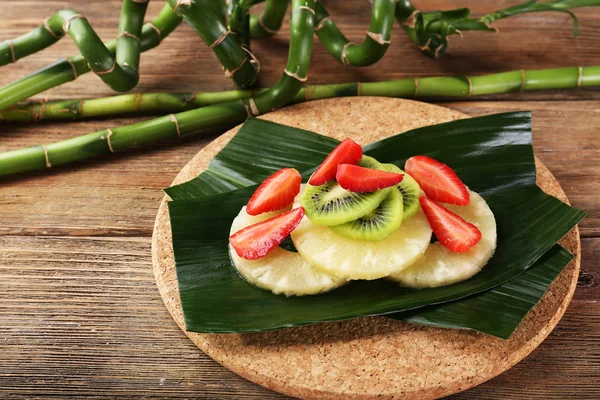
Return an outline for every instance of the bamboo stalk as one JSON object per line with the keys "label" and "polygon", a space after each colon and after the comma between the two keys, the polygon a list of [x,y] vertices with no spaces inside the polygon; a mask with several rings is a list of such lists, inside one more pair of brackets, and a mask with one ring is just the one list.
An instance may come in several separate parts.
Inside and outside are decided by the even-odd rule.
{"label": "bamboo stalk", "polygon": [[[30,97],[52,88],[73,80],[91,70],[83,55],[79,54],[68,59],[63,59],[21,79],[0,88],[0,111]],[[169,5],[165,5],[160,14],[150,23],[143,25],[141,36],[141,51],[146,51],[155,47],[178,26],[181,20],[179,16],[173,12]],[[111,54],[115,54],[117,47],[117,40],[113,40],[106,43],[106,50]]]}
{"label": "bamboo stalk", "polygon": [[338,62],[348,65],[357,66],[366,66],[371,65],[379,61],[384,55],[390,43],[391,33],[396,5],[396,0],[373,0],[371,23],[366,37],[363,43],[359,44],[353,44],[347,39],[335,24],[324,7],[318,1],[315,8],[316,14],[316,34],[329,52]]}
{"label": "bamboo stalk", "polygon": [[138,73],[140,49],[140,38],[143,20],[147,7],[147,2],[138,2],[130,0],[123,0],[119,28],[119,35],[116,45],[116,57],[104,44],[84,17],[76,11],[67,9],[59,11],[45,21],[43,25],[31,32],[15,39],[4,41],[0,46],[0,66],[17,60],[47,47],[69,34],[92,70],[111,88],[119,92],[127,91],[136,86],[139,79]]}
{"label": "bamboo stalk", "polygon": [[[374,96],[423,99],[460,98],[484,95],[554,89],[569,89],[600,86],[600,66],[531,70],[521,70],[477,76],[465,76],[461,77],[439,76],[412,78],[378,82],[347,83],[323,85],[305,85],[289,103],[293,104],[308,101],[338,97],[363,96]],[[111,117],[119,115],[139,115],[145,113],[174,113],[236,100],[248,99],[269,89],[258,89],[254,91],[246,90],[239,90],[220,92],[159,93],[129,94],[95,99],[79,100],[38,101],[29,103],[24,103],[0,112],[0,120],[12,121],[66,120],[99,117]]]}
{"label": "bamboo stalk", "polygon": [[274,86],[257,96],[246,101],[232,101],[166,116],[144,122],[113,129],[107,129],[59,142],[0,154],[0,175],[5,175],[42,169],[116,151],[124,148],[152,143],[157,141],[176,137],[211,127],[241,123],[250,115],[257,115],[285,105],[294,97],[307,77],[314,32],[314,0],[292,0],[293,8],[290,27],[291,32],[288,62],[282,77]]}
{"label": "bamboo stalk", "polygon": [[250,15],[250,33],[252,38],[264,38],[273,36],[281,27],[288,7],[288,0],[266,0],[266,4],[263,13],[258,16],[254,15]]}
{"label": "bamboo stalk", "polygon": [[226,77],[232,79],[239,88],[250,88],[256,80],[259,69],[259,65],[256,59],[248,49],[244,49],[238,40],[225,25],[223,21],[211,10],[207,3],[215,0],[168,0],[169,5],[189,23],[203,40],[214,52],[225,69]]}

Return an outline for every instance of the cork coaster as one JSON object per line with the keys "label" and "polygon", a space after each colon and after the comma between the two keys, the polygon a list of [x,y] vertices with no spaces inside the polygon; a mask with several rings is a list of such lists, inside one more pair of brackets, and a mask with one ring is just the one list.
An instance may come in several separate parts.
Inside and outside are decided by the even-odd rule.
{"label": "cork coaster", "polygon": [[[553,283],[539,304],[529,313],[509,340],[503,340],[467,330],[443,329],[410,324],[381,317],[367,317],[346,321],[332,322],[259,333],[237,334],[202,334],[186,332],[187,336],[204,352],[227,368],[247,379],[270,389],[295,397],[313,399],[426,399],[446,396],[482,383],[507,370],[525,357],[543,341],[560,320],[574,292],[579,271],[580,255],[579,233],[576,226],[559,243],[577,256]],[[265,119],[313,131],[339,139],[350,137],[359,143],[366,144],[413,128],[468,117],[463,114],[434,105],[399,99],[360,97],[318,101],[301,104],[265,115]],[[172,251],[170,226],[165,197],[160,205],[154,229],[152,251],[155,276],[160,293],[170,313],[181,329],[185,332]],[[182,183],[194,177],[206,168],[210,160],[232,138],[238,127],[221,136],[203,149],[185,166],[172,184]],[[537,160],[538,185],[546,192],[566,202],[567,198],[557,181],[542,163]]]}

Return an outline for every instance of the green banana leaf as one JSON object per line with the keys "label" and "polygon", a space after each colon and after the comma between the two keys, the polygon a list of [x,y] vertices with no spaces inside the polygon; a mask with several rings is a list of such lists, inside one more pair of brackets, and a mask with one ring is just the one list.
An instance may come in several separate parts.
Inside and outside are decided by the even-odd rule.
{"label": "green banana leaf", "polygon": [[[313,133],[261,120],[249,119],[232,141],[215,158],[207,171],[188,183],[166,190],[175,201],[169,203],[178,280],[187,329],[191,331],[216,332],[235,332],[263,330],[322,321],[394,313],[451,301],[489,290],[514,278],[531,266],[582,218],[584,214],[545,194],[535,184],[535,168],[531,143],[531,126],[529,113],[507,113],[452,122],[418,129],[365,146],[365,152],[383,162],[393,162],[402,167],[405,159],[416,154],[427,154],[452,166],[470,188],[482,194],[494,212],[498,221],[498,251],[481,273],[468,281],[446,287],[419,291],[400,288],[389,281],[354,282],[327,294],[297,298],[285,298],[254,287],[240,278],[231,264],[227,250],[229,224],[254,190],[255,185],[280,167],[298,167],[306,178],[338,142]],[[492,314],[467,315],[438,311],[444,307],[456,307],[457,302],[422,310],[429,315],[418,322],[447,326],[466,327],[503,337],[517,325],[496,329],[490,322],[470,320],[492,318]],[[492,296],[495,307],[503,307],[509,321],[520,320],[545,291],[528,290],[525,283],[521,299],[524,303],[515,308]],[[552,258],[537,263],[549,283],[569,260],[558,248]],[[473,296],[462,301],[482,304],[486,301]],[[401,318],[417,320],[414,313]],[[543,267],[550,262],[556,269]],[[463,305],[462,309],[478,310]]]}

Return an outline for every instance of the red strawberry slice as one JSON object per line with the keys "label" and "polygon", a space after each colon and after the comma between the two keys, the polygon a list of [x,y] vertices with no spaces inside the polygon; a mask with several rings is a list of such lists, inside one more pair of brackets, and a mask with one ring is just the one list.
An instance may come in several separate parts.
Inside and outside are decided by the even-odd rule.
{"label": "red strawberry slice", "polygon": [[480,230],[474,225],[468,222],[458,215],[428,198],[422,195],[419,199],[421,207],[433,231],[440,243],[449,249],[454,252],[465,252],[480,241],[482,236]]}
{"label": "red strawberry slice", "polygon": [[400,174],[347,164],[340,164],[337,170],[336,179],[342,188],[354,192],[370,192],[395,185],[402,181],[404,174]]}
{"label": "red strawberry slice", "polygon": [[246,210],[248,214],[253,216],[268,212],[282,209],[293,203],[294,198],[299,194],[302,177],[296,169],[290,168],[283,168],[270,176],[258,187],[251,197],[247,205]]}
{"label": "red strawberry slice", "polygon": [[470,195],[465,185],[450,167],[434,159],[427,156],[414,156],[407,160],[405,167],[405,171],[417,181],[421,188],[429,198],[435,201],[463,206],[469,205],[470,199]]}
{"label": "red strawberry slice", "polygon": [[362,156],[362,147],[349,138],[347,138],[336,147],[326,158],[313,174],[308,182],[310,185],[317,186],[324,184],[336,178],[337,168],[339,164],[358,164]]}
{"label": "red strawberry slice", "polygon": [[305,213],[303,207],[299,207],[292,210],[256,224],[247,227],[237,232],[229,237],[229,241],[239,256],[245,259],[252,260],[258,259],[266,255],[276,247],[292,232],[302,219]]}

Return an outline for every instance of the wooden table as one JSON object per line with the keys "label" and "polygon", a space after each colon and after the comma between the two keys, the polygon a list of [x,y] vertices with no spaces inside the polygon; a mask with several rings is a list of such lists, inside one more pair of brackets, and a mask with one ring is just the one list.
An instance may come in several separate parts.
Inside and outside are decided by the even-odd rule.
{"label": "wooden table", "polygon": [[[232,374],[199,351],[175,325],[159,297],[152,273],[150,243],[153,223],[162,192],[191,157],[220,132],[210,132],[52,170],[2,179],[0,190],[0,398],[75,397],[160,398],[169,397],[224,399],[268,399],[283,398]],[[548,339],[522,363],[491,381],[454,397],[459,398],[600,398],[600,145],[600,89],[511,94],[443,104],[473,116],[513,110],[533,110],[535,154],[553,171],[574,206],[589,212],[580,226],[583,250],[580,281],[574,298],[561,323]],[[321,44],[315,41],[310,77],[312,83],[367,81],[426,75],[479,74],[511,70],[600,64],[600,9],[579,10],[582,37],[574,39],[569,18],[564,14],[539,14],[512,18],[496,24],[502,33],[466,33],[463,41],[453,37],[451,52],[438,61],[424,57],[396,26],[389,52],[379,65],[363,69],[343,67],[332,60]],[[158,48],[142,55],[141,80],[135,91],[214,91],[230,88],[215,57],[188,26],[183,25]],[[120,1],[44,1],[0,0],[0,40],[28,32],[59,8],[70,5],[86,16],[105,41],[116,36]],[[0,152],[45,143],[136,121],[122,118],[69,123],[0,124]],[[260,85],[274,84],[286,63],[288,24],[275,38],[253,44],[262,65]],[[340,27],[352,40],[361,40],[371,18],[364,0],[342,2],[327,1],[327,6]],[[66,38],[52,48],[1,69],[1,86],[76,51],[74,44]],[[113,93],[95,76],[91,74],[42,95],[50,99],[106,96]],[[426,9],[440,9],[468,5],[476,16],[519,2],[512,0],[489,2],[435,0],[414,2]],[[163,4],[152,1],[148,15],[155,15]]]}

